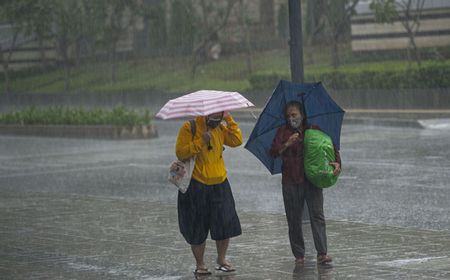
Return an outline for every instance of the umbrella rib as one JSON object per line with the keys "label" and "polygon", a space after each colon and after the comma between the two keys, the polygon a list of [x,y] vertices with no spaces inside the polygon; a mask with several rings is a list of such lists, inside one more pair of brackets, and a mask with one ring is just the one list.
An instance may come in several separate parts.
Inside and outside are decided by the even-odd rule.
{"label": "umbrella rib", "polygon": [[277,129],[280,127],[274,127],[276,128],[271,128],[268,130],[264,131],[256,136],[260,137],[271,132],[273,129]]}
{"label": "umbrella rib", "polygon": [[[281,118],[272,114],[265,112],[267,113],[263,112],[262,111],[261,115],[265,113],[266,115],[275,118],[273,119],[281,120]],[[261,134],[257,134],[260,136],[265,134],[271,131],[274,128],[269,128],[269,130],[267,130],[263,131]],[[259,123],[259,120],[258,121]]]}
{"label": "umbrella rib", "polygon": [[340,113],[345,113],[345,111],[337,111],[333,112],[330,112],[318,114],[317,115],[307,116],[307,118],[312,118],[324,115],[330,115]]}

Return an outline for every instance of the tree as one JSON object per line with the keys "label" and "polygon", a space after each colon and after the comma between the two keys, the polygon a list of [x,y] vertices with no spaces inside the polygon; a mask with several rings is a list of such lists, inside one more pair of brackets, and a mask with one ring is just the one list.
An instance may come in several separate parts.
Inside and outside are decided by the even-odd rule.
{"label": "tree", "polygon": [[286,3],[282,3],[279,7],[277,18],[277,28],[278,34],[280,38],[281,39],[285,41],[288,40],[289,36],[289,19],[288,6]]}
{"label": "tree", "polygon": [[374,12],[375,20],[382,23],[392,23],[395,21],[401,21],[402,25],[406,31],[409,39],[407,50],[408,61],[410,62],[414,59],[420,68],[421,64],[421,55],[416,43],[415,37],[420,27],[420,22],[425,1],[426,0],[372,0],[370,7]]}
{"label": "tree", "polygon": [[247,70],[250,75],[253,71],[252,54],[252,50],[250,42],[250,33],[249,29],[250,19],[246,16],[247,14],[248,8],[246,4],[245,4],[243,0],[239,0],[239,17],[240,25],[243,31],[243,39],[245,47],[245,51],[247,59],[246,58],[247,64]]}
{"label": "tree", "polygon": [[95,54],[97,44],[102,34],[103,28],[106,23],[107,14],[106,9],[106,0],[98,0],[94,1],[90,0],[80,0],[80,6],[75,35],[76,36],[74,50],[74,63],[77,67],[81,62],[81,58]]}
{"label": "tree", "polygon": [[27,37],[33,37],[38,41],[41,64],[43,68],[48,64],[45,56],[45,49],[44,42],[51,37],[52,25],[52,18],[47,15],[51,15],[52,5],[52,1],[46,0],[21,0],[19,1],[14,1],[16,6],[15,9],[13,21],[21,27],[19,32]]}
{"label": "tree", "polygon": [[107,20],[103,30],[103,38],[104,42],[107,46],[109,59],[111,67],[111,79],[112,83],[116,82],[117,71],[116,67],[117,61],[117,48],[119,40],[129,31],[129,27],[132,27],[135,23],[136,17],[139,13],[139,10],[141,6],[141,2],[138,0],[112,0],[110,1],[106,1]]}
{"label": "tree", "polygon": [[9,64],[13,53],[16,47],[17,39],[20,33],[30,33],[29,16],[32,10],[32,6],[29,0],[2,0],[1,2],[0,17],[9,23],[11,27],[13,33],[10,41],[6,41],[6,45],[0,45],[0,61],[2,65],[3,69],[5,83],[4,84],[4,88],[5,94],[10,94],[10,87]]}
{"label": "tree", "polygon": [[56,48],[59,56],[60,56],[64,71],[64,91],[67,92],[70,88],[70,82],[71,70],[73,63],[73,57],[70,52],[71,52],[80,36],[81,28],[83,21],[83,13],[82,2],[71,0],[54,0],[52,14],[51,14],[54,26],[53,33],[56,43]]}
{"label": "tree", "polygon": [[318,43],[318,37],[323,36],[325,31],[326,17],[324,16],[324,12],[327,4],[327,0],[307,0],[306,5],[307,5],[306,9],[305,18],[305,36],[307,40],[309,46],[312,46]]}
{"label": "tree", "polygon": [[262,25],[262,30],[264,30],[265,34],[275,34],[275,22],[274,15],[275,17],[274,8],[274,0],[260,0],[259,10],[260,14],[260,23],[258,24]]}
{"label": "tree", "polygon": [[196,29],[195,23],[196,19],[196,13],[193,5],[192,0],[171,0],[171,13],[169,31],[169,44],[175,53],[187,55],[192,53]]}
{"label": "tree", "polygon": [[325,12],[327,27],[329,31],[330,35],[331,43],[332,44],[331,49],[332,65],[336,68],[340,65],[339,52],[339,44],[342,39],[345,35],[350,33],[350,19],[351,15],[355,14],[355,8],[359,1],[360,0],[328,0],[326,5]]}
{"label": "tree", "polygon": [[166,18],[167,11],[166,6],[166,2],[161,0],[156,1],[144,1],[143,17],[144,21],[144,33],[143,40],[140,41],[140,47],[141,49],[145,48],[153,54],[161,53],[167,46],[168,42],[168,36]]}
{"label": "tree", "polygon": [[217,4],[217,2],[212,0],[199,0],[199,20],[195,21],[195,26],[196,33],[194,47],[192,53],[193,60],[192,77],[195,78],[196,70],[198,66],[204,63],[208,60],[208,54],[211,46],[219,44],[219,33],[227,26],[230,15],[238,0],[229,0],[223,1],[221,5]]}
{"label": "tree", "polygon": [[12,54],[15,47],[16,40],[18,35],[18,31],[14,31],[13,38],[9,47],[5,47],[5,51],[0,43],[0,63],[2,64],[4,76],[4,91],[6,95],[10,94],[10,86],[9,67],[9,63],[11,59]]}
{"label": "tree", "polygon": [[323,12],[327,4],[326,0],[307,0],[307,4],[305,16],[305,37],[306,45],[309,46],[310,54],[306,57],[309,59],[309,63],[314,64],[314,55],[317,51],[313,47],[320,42],[319,38],[323,40],[326,36],[325,31],[326,22],[326,18]]}
{"label": "tree", "polygon": [[359,1],[360,0],[307,0],[305,27],[306,41],[308,46],[312,47],[319,43],[329,43],[333,67],[337,68],[340,64],[339,45],[346,37],[350,35],[351,21],[351,17],[355,12],[355,8]]}

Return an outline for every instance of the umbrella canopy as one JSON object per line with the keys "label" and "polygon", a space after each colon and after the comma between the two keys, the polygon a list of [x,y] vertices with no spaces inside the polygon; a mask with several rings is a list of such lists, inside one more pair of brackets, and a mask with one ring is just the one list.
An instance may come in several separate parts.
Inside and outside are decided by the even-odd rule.
{"label": "umbrella canopy", "polygon": [[270,154],[271,145],[278,128],[286,124],[286,120],[284,114],[284,110],[287,103],[291,101],[296,101],[302,104],[307,119],[308,125],[316,125],[331,138],[334,144],[339,150],[340,146],[340,136],[342,123],[344,114],[344,110],[336,104],[326,91],[321,82],[313,83],[297,84],[282,80],[280,81],[259,117],[257,122],[245,146],[252,153],[265,165],[272,174],[280,173],[282,163],[280,158],[273,158]]}
{"label": "umbrella canopy", "polygon": [[233,92],[209,90],[200,90],[168,101],[156,115],[156,117],[163,119],[171,119],[185,117],[206,116],[215,113],[225,111],[229,111],[243,108],[252,107],[255,105],[237,92]]}

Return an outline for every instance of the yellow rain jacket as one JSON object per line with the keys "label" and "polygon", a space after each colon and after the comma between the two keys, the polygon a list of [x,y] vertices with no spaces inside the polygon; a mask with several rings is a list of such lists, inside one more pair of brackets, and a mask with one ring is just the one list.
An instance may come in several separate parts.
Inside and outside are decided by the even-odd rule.
{"label": "yellow rain jacket", "polygon": [[179,160],[184,160],[196,155],[195,165],[192,176],[196,180],[206,185],[213,185],[222,183],[226,179],[227,174],[222,154],[224,145],[232,147],[237,147],[243,143],[241,130],[238,125],[230,115],[225,119],[227,126],[221,124],[214,129],[208,128],[212,135],[210,143],[212,149],[208,150],[208,145],[203,139],[202,135],[207,129],[205,117],[198,117],[195,119],[196,127],[196,133],[194,139],[192,139],[191,125],[189,121],[184,123],[179,131],[176,144],[176,155]]}

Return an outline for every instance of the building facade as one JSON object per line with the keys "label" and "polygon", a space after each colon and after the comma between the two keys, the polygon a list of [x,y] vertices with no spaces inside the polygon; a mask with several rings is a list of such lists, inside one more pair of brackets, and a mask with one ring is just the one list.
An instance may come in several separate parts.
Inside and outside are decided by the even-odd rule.
{"label": "building facade", "polygon": [[[392,23],[378,23],[369,7],[371,0],[361,0],[356,9],[357,14],[352,17],[351,28],[352,50],[359,51],[401,50],[409,46],[409,39],[408,34],[403,24],[405,17],[403,11],[398,10],[400,18]],[[450,1],[446,0],[425,0],[420,20],[420,24],[415,36],[415,41],[418,48],[424,48],[450,46]],[[418,12],[413,10],[412,13]]]}

